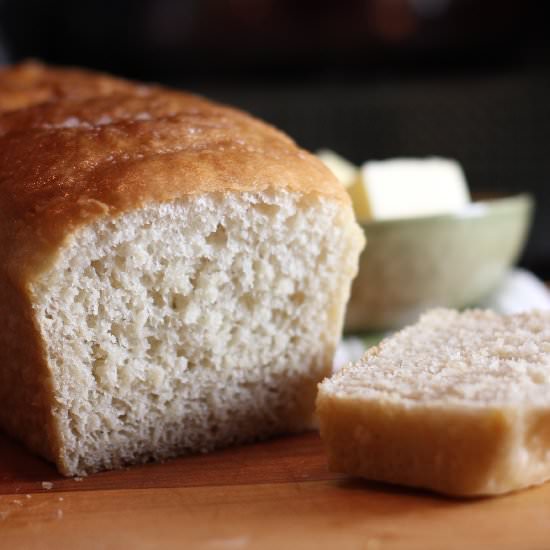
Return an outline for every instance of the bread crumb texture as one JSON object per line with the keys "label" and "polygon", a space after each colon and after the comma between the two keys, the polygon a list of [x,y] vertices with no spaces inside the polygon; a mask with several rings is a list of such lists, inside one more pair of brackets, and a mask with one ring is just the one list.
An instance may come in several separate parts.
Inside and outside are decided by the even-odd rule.
{"label": "bread crumb texture", "polygon": [[153,458],[158,459],[189,451],[207,451],[215,447],[287,430],[302,429],[309,423],[317,382],[327,373],[338,337],[350,280],[357,266],[353,243],[345,238],[347,226],[337,203],[321,198],[302,197],[287,192],[250,194],[232,193],[205,195],[173,203],[154,205],[114,218],[105,218],[74,233],[52,268],[33,284],[34,309],[45,343],[55,391],[55,417],[62,440],[62,468],[66,473],[77,474]]}
{"label": "bread crumb texture", "polygon": [[488,311],[472,310],[463,313],[440,309],[425,314],[417,324],[401,331],[366,353],[362,360],[347,367],[321,384],[317,402],[322,434],[333,469],[373,479],[429,488],[455,495],[498,494],[540,483],[550,478],[550,313],[542,312],[503,316]]}

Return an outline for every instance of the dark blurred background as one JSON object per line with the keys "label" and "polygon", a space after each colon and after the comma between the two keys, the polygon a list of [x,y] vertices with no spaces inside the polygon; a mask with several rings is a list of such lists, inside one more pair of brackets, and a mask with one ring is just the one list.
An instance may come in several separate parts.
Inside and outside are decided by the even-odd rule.
{"label": "dark blurred background", "polygon": [[462,162],[474,193],[509,193],[531,191],[537,198],[536,222],[522,264],[549,280],[550,274],[550,30],[543,0],[473,0],[109,0],[0,0],[0,64],[33,56],[53,63],[87,66],[143,80],[153,80],[181,87],[242,107],[285,130],[307,149],[329,147],[358,163],[365,160],[401,156],[443,155]]}

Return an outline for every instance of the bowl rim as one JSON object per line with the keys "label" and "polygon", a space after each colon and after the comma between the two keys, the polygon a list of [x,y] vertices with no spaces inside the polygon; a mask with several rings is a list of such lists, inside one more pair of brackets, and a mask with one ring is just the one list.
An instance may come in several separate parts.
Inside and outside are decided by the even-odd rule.
{"label": "bowl rim", "polygon": [[489,213],[498,214],[505,214],[518,209],[527,212],[528,216],[532,211],[535,203],[533,195],[527,192],[517,193],[517,194],[485,199],[471,202],[461,209],[453,212],[439,214],[416,216],[369,221],[356,221],[364,229],[407,223],[408,224],[421,224],[436,221],[460,221],[472,218],[481,218]]}

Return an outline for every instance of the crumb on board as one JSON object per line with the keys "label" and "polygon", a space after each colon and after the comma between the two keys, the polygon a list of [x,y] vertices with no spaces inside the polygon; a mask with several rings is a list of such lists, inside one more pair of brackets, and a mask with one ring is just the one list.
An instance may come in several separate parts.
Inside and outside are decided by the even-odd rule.
{"label": "crumb on board", "polygon": [[52,482],[46,481],[42,481],[41,484],[42,488],[46,490],[51,490],[53,487],[54,486]]}

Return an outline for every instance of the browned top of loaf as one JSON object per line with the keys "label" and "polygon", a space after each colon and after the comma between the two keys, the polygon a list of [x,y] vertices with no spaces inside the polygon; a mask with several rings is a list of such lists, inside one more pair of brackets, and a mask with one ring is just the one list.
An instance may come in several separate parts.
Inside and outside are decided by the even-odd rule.
{"label": "browned top of loaf", "polygon": [[60,243],[73,229],[101,215],[126,211],[148,202],[167,201],[195,193],[232,190],[255,191],[271,188],[324,195],[347,203],[347,194],[329,171],[313,156],[300,149],[283,133],[240,111],[216,104],[195,96],[154,86],[135,84],[108,76],[80,70],[51,68],[32,62],[0,70],[0,260],[18,280],[22,269],[31,273],[40,269]]}

